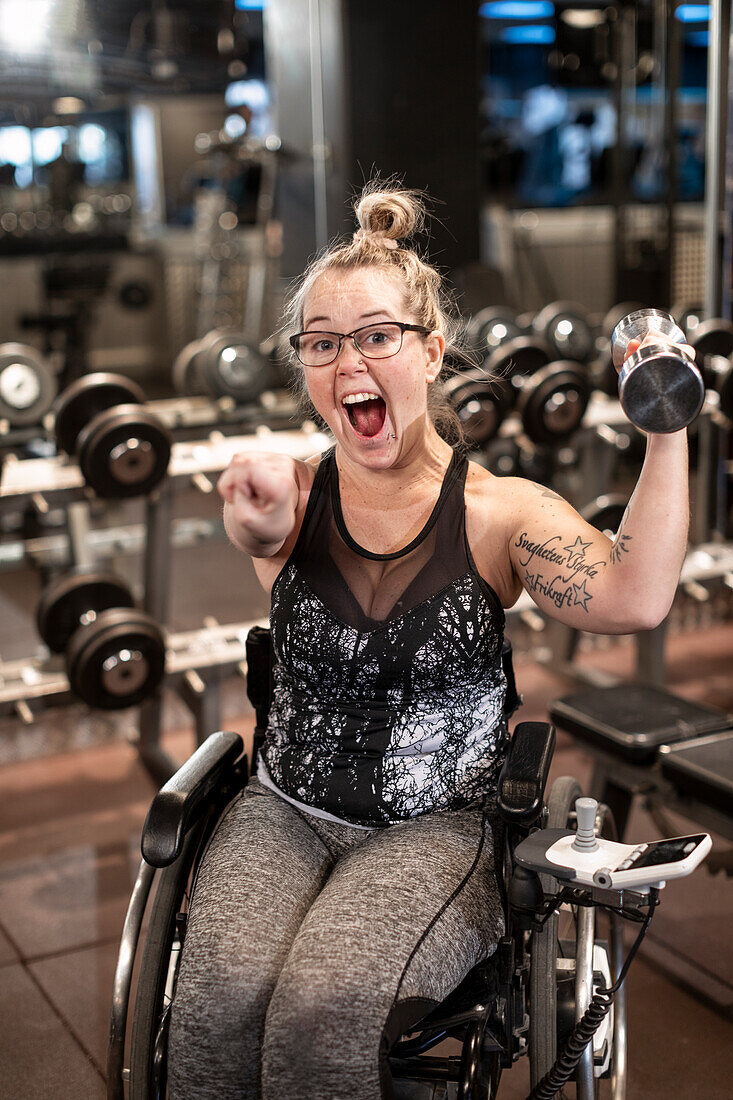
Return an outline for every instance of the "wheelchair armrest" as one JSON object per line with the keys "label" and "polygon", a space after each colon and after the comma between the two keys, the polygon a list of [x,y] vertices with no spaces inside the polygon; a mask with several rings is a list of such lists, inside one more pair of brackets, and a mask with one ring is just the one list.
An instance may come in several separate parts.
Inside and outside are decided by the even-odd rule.
{"label": "wheelchair armrest", "polygon": [[530,824],[542,810],[544,791],[555,746],[555,729],[550,723],[524,722],[517,725],[510,744],[509,753],[500,773],[498,788],[498,807],[501,817],[508,823]]}
{"label": "wheelchair armrest", "polygon": [[165,867],[172,863],[180,853],[185,835],[209,804],[209,797],[242,754],[244,746],[240,735],[230,732],[216,732],[208,737],[158,792],[151,803],[143,829],[141,847],[144,860],[155,867]]}

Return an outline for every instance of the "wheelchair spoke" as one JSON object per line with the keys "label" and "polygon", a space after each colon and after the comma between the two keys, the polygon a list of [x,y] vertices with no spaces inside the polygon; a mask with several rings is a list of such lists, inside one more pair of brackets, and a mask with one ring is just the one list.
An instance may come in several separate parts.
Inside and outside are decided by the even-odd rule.
{"label": "wheelchair spoke", "polygon": [[[626,1018],[626,986],[624,982],[616,994],[614,1009],[614,1024],[611,1087],[612,1100],[625,1100],[627,1085],[627,1041]],[[610,948],[613,980],[615,981],[620,973],[624,960],[623,925],[621,917],[611,913]]]}

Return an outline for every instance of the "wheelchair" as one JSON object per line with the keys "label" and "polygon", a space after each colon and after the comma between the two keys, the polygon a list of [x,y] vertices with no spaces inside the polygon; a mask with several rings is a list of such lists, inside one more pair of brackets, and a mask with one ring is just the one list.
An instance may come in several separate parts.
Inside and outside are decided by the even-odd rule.
{"label": "wheelchair", "polygon": [[[474,967],[449,997],[391,1045],[389,1057],[396,1097],[405,1100],[492,1100],[499,1095],[501,1074],[523,1056],[529,1056],[532,1097],[548,1100],[563,1088],[548,1074],[565,1060],[563,1080],[574,1080],[577,1100],[622,1099],[626,1096],[626,1012],[623,986],[591,1035],[576,1036],[595,990],[607,989],[623,975],[622,915],[615,904],[602,905],[558,883],[554,877],[530,872],[513,861],[517,843],[543,828],[575,828],[575,801],[583,792],[571,776],[556,780],[543,800],[556,737],[552,724],[526,722],[517,724],[500,775],[493,823],[497,855],[497,879],[507,927],[492,957]],[[179,956],[185,935],[188,901],[200,858],[225,807],[247,783],[249,768],[241,736],[220,731],[211,735],[154,797],[142,833],[142,861],[125,920],[114,984],[107,1066],[108,1100],[155,1100],[165,1098],[167,1035]],[[247,637],[247,692],[256,714],[253,760],[264,737],[271,690],[271,644],[269,630],[255,626]],[[519,706],[509,646],[505,644],[503,662],[508,685],[507,715]],[[132,1012],[130,1007],[135,957],[147,908],[149,917]],[[615,838],[612,814],[599,804],[595,824],[597,834]],[[159,879],[153,902],[147,905],[155,874]]]}

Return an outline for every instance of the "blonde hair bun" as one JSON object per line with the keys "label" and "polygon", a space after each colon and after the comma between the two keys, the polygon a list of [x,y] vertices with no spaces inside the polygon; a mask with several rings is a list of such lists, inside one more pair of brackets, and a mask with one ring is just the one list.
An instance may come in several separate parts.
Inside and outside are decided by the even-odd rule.
{"label": "blonde hair bun", "polygon": [[389,240],[408,240],[423,227],[426,211],[425,204],[419,192],[400,188],[398,185],[390,186],[380,181],[374,181],[365,187],[355,204],[356,219],[363,234]]}

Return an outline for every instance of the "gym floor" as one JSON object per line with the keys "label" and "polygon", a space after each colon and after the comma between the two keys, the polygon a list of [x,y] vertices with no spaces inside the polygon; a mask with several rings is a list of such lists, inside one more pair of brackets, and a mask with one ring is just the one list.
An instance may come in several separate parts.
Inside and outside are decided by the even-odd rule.
{"label": "gym floor", "polygon": [[[41,711],[31,726],[10,717],[0,718],[0,975],[0,1095],[11,1100],[82,1100],[105,1096],[105,1064],[111,989],[120,932],[139,859],[139,835],[154,786],[134,750],[135,711],[103,715],[76,704]],[[733,949],[730,932],[733,903],[733,880],[702,869],[690,878],[666,888],[645,946],[629,972],[629,1100],[663,1100],[670,1096],[730,1097],[733,1072]],[[211,614],[223,621],[258,619],[267,603],[255,587],[250,564],[223,542],[175,554],[172,565],[171,629],[193,629]],[[730,620],[686,624],[685,632],[672,633],[667,642],[668,686],[682,695],[733,711],[733,629]],[[31,622],[39,590],[38,574],[21,571],[0,576],[0,654],[6,660],[32,655],[38,645]],[[573,689],[573,684],[519,654],[516,660],[518,683],[526,701],[518,717],[545,719],[549,701]],[[194,748],[190,716],[178,699],[165,693],[163,745],[180,761]],[[222,685],[222,726],[249,735],[252,721],[241,680],[233,678]],[[582,654],[578,660],[628,678],[633,676],[633,646],[625,639]],[[573,773],[587,786],[593,765],[589,753],[560,732],[551,774]],[[526,1058],[502,1078],[501,1097],[519,1100],[529,1091]],[[639,797],[635,802],[626,838],[631,841],[659,836]],[[679,832],[695,831],[697,824],[679,819]],[[713,838],[718,851],[729,849],[732,842]],[[231,592],[231,577],[240,577],[236,593]]]}

